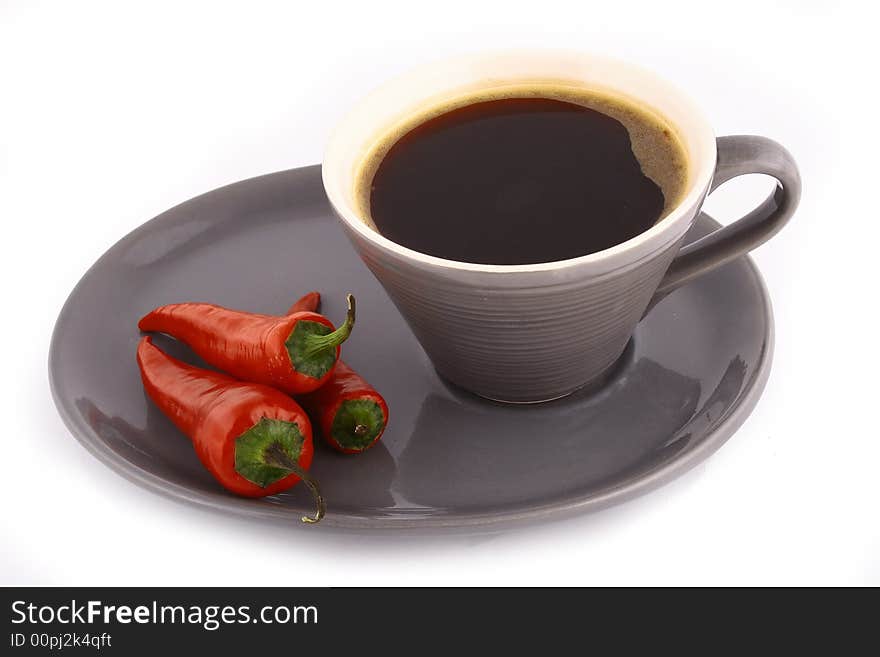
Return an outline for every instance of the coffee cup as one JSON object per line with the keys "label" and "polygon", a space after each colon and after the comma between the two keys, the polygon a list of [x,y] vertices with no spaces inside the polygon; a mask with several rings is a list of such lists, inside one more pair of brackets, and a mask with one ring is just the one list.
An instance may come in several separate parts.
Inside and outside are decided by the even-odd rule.
{"label": "coffee cup", "polygon": [[[515,403],[549,401],[605,380],[646,311],[672,290],[750,251],[774,235],[791,218],[800,198],[800,179],[796,163],[784,147],[765,137],[739,135],[716,138],[705,117],[688,97],[658,76],[634,65],[591,54],[555,51],[516,51],[465,56],[420,67],[380,87],[347,113],[332,135],[323,160],[322,175],[326,194],[353,246],[400,311],[442,378],[487,399]],[[688,173],[680,198],[656,223],[633,237],[602,250],[561,260],[523,264],[488,264],[447,259],[410,248],[385,237],[365,215],[359,199],[360,172],[377,143],[413,116],[460,99],[503,94],[505,90],[549,83],[624,98],[659,115],[674,130],[685,155]],[[709,193],[731,178],[754,173],[770,175],[778,182],[771,195],[745,216],[682,248],[683,240]],[[420,215],[416,208],[411,219],[417,225]]]}

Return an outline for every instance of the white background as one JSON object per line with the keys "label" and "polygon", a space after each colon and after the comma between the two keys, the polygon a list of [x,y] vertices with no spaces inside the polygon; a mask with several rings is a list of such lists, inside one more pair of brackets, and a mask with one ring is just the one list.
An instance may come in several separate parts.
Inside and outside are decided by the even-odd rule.
{"label": "white background", "polygon": [[[191,585],[530,584],[880,584],[880,443],[877,339],[878,179],[877,20],[854,3],[772,2],[681,3],[571,2],[278,2],[14,2],[0,1],[0,199],[3,299],[0,345],[2,428],[0,463],[0,584]],[[140,489],[102,466],[69,435],[54,410],[47,383],[47,351],[53,323],[68,293],[87,268],[116,240],[152,216],[199,193],[254,175],[319,162],[329,129],[351,103],[379,82],[420,62],[480,48],[542,45],[594,50],[637,62],[661,73],[695,96],[720,134],[755,132],[785,143],[800,163],[804,181],[803,203],[788,228],[753,254],[769,286],[777,320],[776,359],[765,395],[742,429],[711,459],[674,483],[642,499],[593,516],[481,538],[372,538],[270,528],[189,508]],[[736,181],[712,198],[707,209],[723,221],[754,205],[768,184],[765,179]]]}

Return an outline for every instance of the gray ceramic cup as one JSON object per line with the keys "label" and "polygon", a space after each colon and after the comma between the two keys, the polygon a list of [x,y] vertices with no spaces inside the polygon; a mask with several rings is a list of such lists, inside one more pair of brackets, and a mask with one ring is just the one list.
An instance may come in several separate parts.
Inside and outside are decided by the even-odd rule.
{"label": "gray ceramic cup", "polygon": [[[583,53],[544,51],[518,51],[468,56],[424,66],[392,81],[370,94],[343,119],[330,139],[321,173],[328,198],[359,255],[387,291],[442,377],[473,393],[493,400],[524,403],[552,400],[602,380],[623,352],[638,322],[650,306],[673,289],[753,249],[776,233],[795,211],[800,195],[800,177],[791,155],[781,145],[760,136],[730,136],[717,138],[698,108],[676,88],[649,72],[626,63]],[[679,205],[644,233],[606,250],[563,261],[524,265],[490,265],[451,261],[414,251],[384,238],[357,209],[359,173],[375,145],[399,126],[434,107],[511,88],[544,84],[564,85],[628,99],[659,114],[675,130],[687,154],[689,174],[685,193]],[[751,213],[682,249],[681,244],[708,193],[733,177],[755,172],[776,178],[776,190]]]}

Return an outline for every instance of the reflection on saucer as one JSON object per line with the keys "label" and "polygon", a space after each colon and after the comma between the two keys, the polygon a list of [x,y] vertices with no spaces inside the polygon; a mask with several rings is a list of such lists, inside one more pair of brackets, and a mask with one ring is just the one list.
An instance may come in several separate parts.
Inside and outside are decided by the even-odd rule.
{"label": "reflection on saucer", "polygon": [[148,400],[146,406],[146,426],[142,429],[134,426],[121,417],[107,416],[88,398],[78,398],[75,403],[84,420],[119,455],[141,468],[150,471],[160,470],[165,477],[189,486],[196,481],[201,489],[212,491],[223,490],[198,460],[189,438],[183,434]]}
{"label": "reflection on saucer", "polygon": [[[341,454],[326,446],[320,436],[315,436],[315,455],[310,472],[320,481],[330,512],[353,512],[367,508],[376,513],[395,506],[395,501],[390,492],[391,485],[397,471],[395,461],[387,447],[380,441],[364,452],[357,454]],[[283,493],[277,497],[283,498],[290,493]]]}
{"label": "reflection on saucer", "polygon": [[748,367],[740,356],[736,356],[730,362],[724,374],[715,388],[691,420],[674,436],[665,444],[664,448],[671,451],[670,458],[685,447],[693,434],[702,434],[716,425],[726,416],[725,410],[729,409],[742,391]]}
{"label": "reflection on saucer", "polygon": [[[608,395],[601,391],[595,396],[576,396],[541,406],[486,406],[435,394],[425,399],[414,430],[400,458],[399,471],[394,490],[414,504],[429,506],[438,504],[475,509],[545,498],[583,489],[599,489],[608,482],[617,481],[631,471],[633,475],[669,458],[667,438],[694,416],[701,393],[699,381],[664,367],[647,358],[641,358],[621,375]],[[504,482],[489,490],[486,480]]]}

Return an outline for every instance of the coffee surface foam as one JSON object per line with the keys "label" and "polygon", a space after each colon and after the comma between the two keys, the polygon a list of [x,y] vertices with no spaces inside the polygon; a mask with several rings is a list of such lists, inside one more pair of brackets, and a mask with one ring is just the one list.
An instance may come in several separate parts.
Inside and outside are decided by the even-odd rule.
{"label": "coffee surface foam", "polygon": [[602,113],[620,122],[628,132],[633,153],[638,161],[644,174],[659,186],[666,202],[658,222],[675,208],[684,197],[688,186],[690,173],[685,149],[677,132],[671,124],[655,110],[634,100],[607,92],[570,83],[536,82],[489,88],[429,103],[388,127],[366,150],[355,176],[355,201],[358,214],[370,226],[376,230],[370,211],[370,201],[373,177],[388,151],[404,136],[418,126],[432,119],[457,109],[481,102],[517,98],[544,98],[577,104]]}

